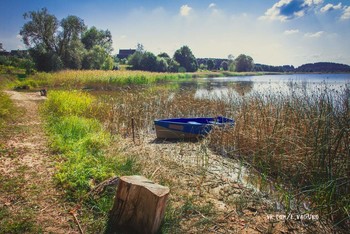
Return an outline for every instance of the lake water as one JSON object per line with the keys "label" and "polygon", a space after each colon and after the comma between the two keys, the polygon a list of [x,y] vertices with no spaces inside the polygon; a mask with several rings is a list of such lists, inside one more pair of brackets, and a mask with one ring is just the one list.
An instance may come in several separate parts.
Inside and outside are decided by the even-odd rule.
{"label": "lake water", "polygon": [[283,94],[289,94],[293,92],[298,93],[302,93],[309,92],[316,93],[326,89],[331,92],[342,92],[347,89],[350,89],[350,74],[292,74],[288,75],[275,75],[253,76],[229,77],[196,79],[196,81],[184,82],[183,86],[193,86],[196,90],[196,98],[222,97],[230,93],[232,96],[232,91],[239,96],[246,96],[260,94],[274,94],[278,93]]}

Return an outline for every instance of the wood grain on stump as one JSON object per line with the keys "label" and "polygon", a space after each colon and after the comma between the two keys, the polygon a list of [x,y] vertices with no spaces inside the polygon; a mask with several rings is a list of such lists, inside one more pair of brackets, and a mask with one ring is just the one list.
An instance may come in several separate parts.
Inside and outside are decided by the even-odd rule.
{"label": "wood grain on stump", "polygon": [[166,202],[169,192],[169,188],[155,183],[142,176],[122,176],[120,179],[114,202],[114,205],[110,213],[107,233],[114,233],[120,231],[128,233],[156,233],[158,230],[163,219],[166,206]]}

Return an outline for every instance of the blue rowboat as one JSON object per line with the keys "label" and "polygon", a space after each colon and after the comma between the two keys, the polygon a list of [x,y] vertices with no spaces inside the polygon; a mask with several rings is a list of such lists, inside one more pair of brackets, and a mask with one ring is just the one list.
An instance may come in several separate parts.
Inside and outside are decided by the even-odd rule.
{"label": "blue rowboat", "polygon": [[221,127],[226,126],[234,126],[234,120],[220,116],[219,117],[213,118],[200,117],[198,118],[177,118],[156,120],[154,121],[156,132],[157,138],[166,139],[189,139],[198,138],[206,135],[212,130],[213,126],[217,126]]}

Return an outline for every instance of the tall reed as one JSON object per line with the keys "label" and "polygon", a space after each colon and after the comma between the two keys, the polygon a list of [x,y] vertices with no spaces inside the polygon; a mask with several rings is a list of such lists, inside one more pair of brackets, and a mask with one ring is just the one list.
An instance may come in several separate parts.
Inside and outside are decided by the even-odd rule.
{"label": "tall reed", "polygon": [[296,92],[292,90],[289,94],[283,93],[255,93],[248,96],[239,96],[232,88],[227,94],[215,96],[208,99],[197,99],[193,91],[184,89],[153,89],[125,90],[104,98],[107,108],[103,119],[111,132],[126,135],[131,134],[131,117],[135,120],[137,132],[152,133],[153,120],[159,118],[198,116],[212,116],[223,115],[236,118],[236,128],[214,133],[210,138],[212,146],[229,156],[242,158],[266,176],[270,177],[278,184],[282,184],[290,188],[287,192],[289,197],[308,197],[312,202],[313,209],[325,217],[332,219],[335,224],[349,225],[350,195],[350,130],[349,86],[341,91],[326,89]]}

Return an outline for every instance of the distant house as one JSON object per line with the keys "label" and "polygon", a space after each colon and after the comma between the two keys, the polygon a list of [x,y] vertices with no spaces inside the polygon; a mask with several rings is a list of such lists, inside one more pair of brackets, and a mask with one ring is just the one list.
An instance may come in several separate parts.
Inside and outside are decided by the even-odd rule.
{"label": "distant house", "polygon": [[0,50],[0,55],[3,56],[12,56],[20,58],[24,58],[29,56],[29,54],[28,50],[12,50],[9,52],[5,50],[1,49],[3,50]]}
{"label": "distant house", "polygon": [[13,56],[21,58],[25,58],[25,57],[29,56],[29,51],[27,50],[11,50],[10,55]]}
{"label": "distant house", "polygon": [[9,56],[10,54],[11,53],[3,50],[1,51],[0,52],[0,56]]}
{"label": "distant house", "polygon": [[137,51],[134,49],[120,49],[118,54],[117,55],[118,58],[121,59],[127,58],[129,56],[135,53]]}

